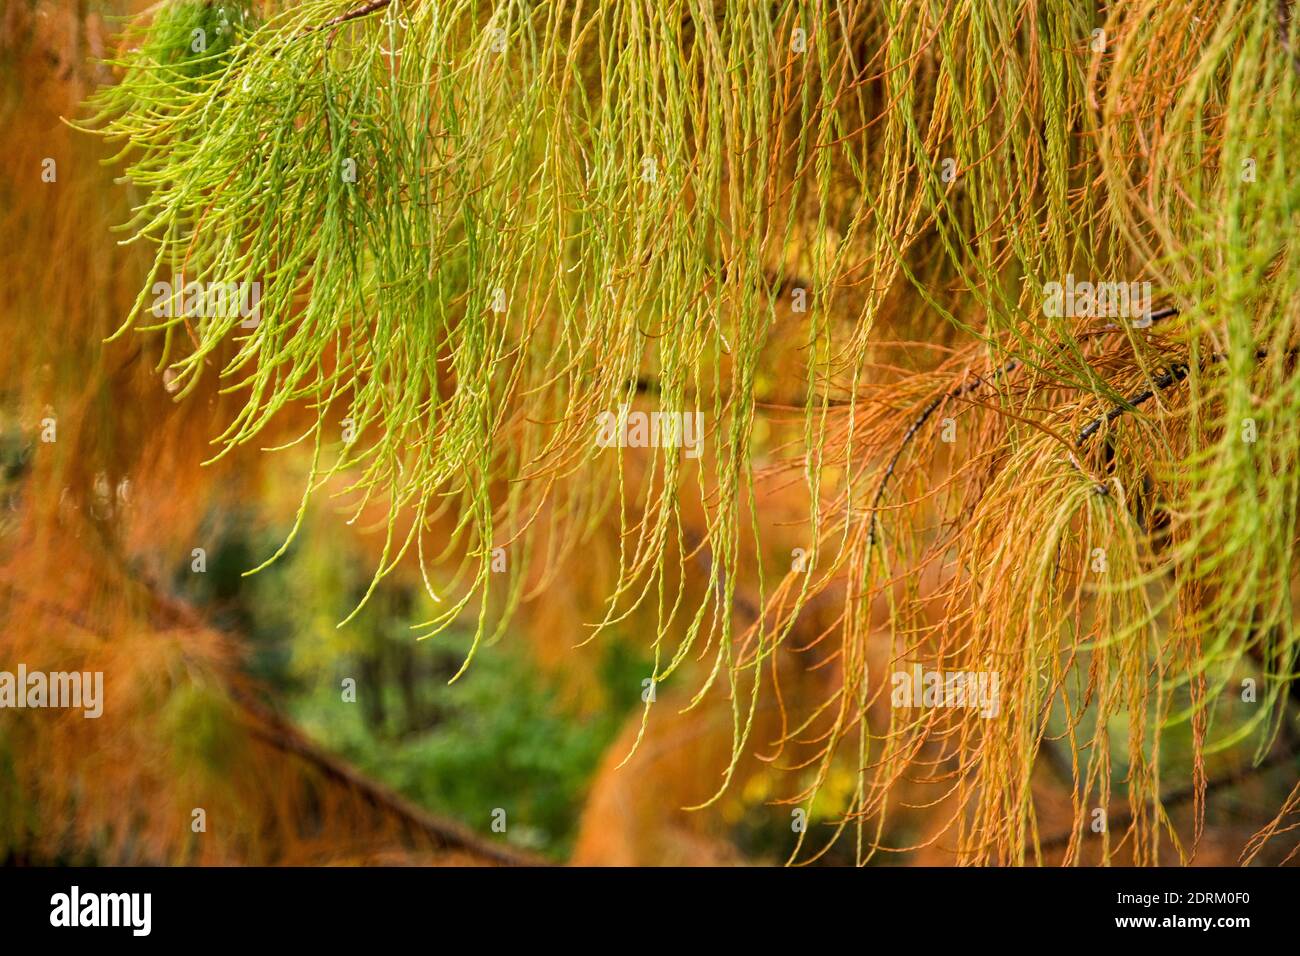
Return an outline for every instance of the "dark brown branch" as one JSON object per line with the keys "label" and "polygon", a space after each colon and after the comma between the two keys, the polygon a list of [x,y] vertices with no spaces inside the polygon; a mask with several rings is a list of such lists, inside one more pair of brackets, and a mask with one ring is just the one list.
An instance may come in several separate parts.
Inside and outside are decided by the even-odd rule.
{"label": "dark brown branch", "polygon": [[[232,687],[230,691],[234,701],[245,715],[250,732],[259,739],[277,749],[301,758],[329,779],[342,784],[375,808],[393,815],[429,840],[436,848],[444,850],[462,850],[507,865],[544,865],[544,861],[504,845],[485,840],[460,824],[433,816],[390,789],[361,774],[308,739],[289,723]],[[200,615],[185,603],[172,598],[141,582],[162,612],[184,628],[203,629],[208,626]]]}
{"label": "dark brown branch", "polygon": [[[1077,445],[1079,448],[1100,429],[1102,425],[1111,422],[1149,400],[1159,391],[1164,390],[1184,380],[1190,372],[1190,367],[1186,363],[1176,362],[1171,365],[1167,371],[1153,379],[1154,389],[1147,389],[1128,398],[1124,404],[1115,406],[1103,415],[1088,423],[1078,436]],[[1212,353],[1204,364],[1209,365],[1222,361],[1225,356],[1220,353]],[[1255,361],[1260,361],[1268,355],[1268,349],[1260,348],[1254,352]],[[1287,356],[1295,356],[1300,350],[1292,349],[1287,352]]]}
{"label": "dark brown branch", "polygon": [[277,750],[300,758],[327,778],[345,787],[376,809],[393,816],[421,835],[438,850],[466,852],[507,866],[541,866],[550,864],[523,852],[482,838],[461,824],[433,816],[397,793],[361,774],[349,765],[321,749],[276,715],[254,703],[236,694],[237,705],[251,718],[247,725],[250,734]]}
{"label": "dark brown branch", "polygon": [[[542,866],[550,863],[509,846],[489,841],[456,822],[434,816],[393,791],[360,773],[344,761],[328,753],[307,738],[291,724],[233,687],[228,687],[232,702],[236,705],[250,734],[275,749],[303,760],[329,780],[346,788],[373,807],[396,818],[411,830],[423,836],[436,850],[461,851],[504,865],[517,866]],[[139,582],[148,594],[154,607],[153,617],[157,625],[193,629],[207,629],[206,622],[188,605],[159,593],[144,582]],[[101,628],[70,609],[32,596],[6,582],[0,582],[0,588],[11,600],[32,604],[41,612],[58,618],[87,633],[107,639],[108,635]]]}
{"label": "dark brown branch", "polygon": [[[304,28],[290,39],[298,39],[328,29],[332,31],[327,41],[327,48],[332,45],[334,36],[342,26],[351,21],[365,17],[386,8],[391,5],[392,0],[370,0],[370,1],[317,25]],[[281,47],[277,47],[273,52],[278,53]]]}
{"label": "dark brown branch", "polygon": [[[1274,753],[1257,764],[1222,775],[1207,782],[1204,788],[1204,796],[1225,789],[1230,788],[1269,770],[1274,769],[1300,756],[1300,747],[1293,745]],[[1197,796],[1197,787],[1189,786],[1161,795],[1158,802],[1162,808],[1175,807],[1191,801]],[[1069,844],[1075,835],[1072,830],[1054,836],[1037,844],[1041,850],[1055,849]],[[1125,827],[1133,822],[1134,816],[1132,810],[1113,816],[1107,815],[1108,827]],[[1152,807],[1157,806],[1153,800]]]}
{"label": "dark brown branch", "polygon": [[[868,534],[868,548],[873,546],[876,539],[877,513],[884,496],[887,484],[893,475],[901,457],[915,436],[945,401],[972,393],[987,382],[984,378],[977,376],[971,380],[963,383],[932,399],[910,425],[888,463],[876,490],[870,510],[870,526]],[[988,381],[994,381],[1016,370],[1022,363],[1014,358],[996,371]]]}
{"label": "dark brown branch", "polygon": [[371,1],[335,17],[327,21],[316,29],[326,29],[338,26],[350,21],[364,17],[390,6],[391,0],[371,0]]}
{"label": "dark brown branch", "polygon": [[1186,378],[1190,370],[1185,363],[1173,363],[1167,371],[1153,379],[1154,389],[1148,389],[1129,397],[1124,404],[1115,406],[1103,415],[1088,423],[1079,434],[1076,445],[1080,447],[1105,424],[1111,422],[1154,397],[1157,391],[1166,389]]}
{"label": "dark brown branch", "polygon": [[[868,548],[875,544],[876,537],[877,515],[887,484],[891,478],[902,455],[917,433],[946,400],[962,397],[972,393],[987,382],[995,381],[1017,370],[1024,363],[1013,358],[987,379],[977,376],[973,380],[963,383],[936,397],[927,405],[909,427],[888,464],[877,488],[870,511],[871,526],[868,537]],[[1180,314],[1178,307],[1167,307],[1148,314],[1149,325]],[[1112,322],[1098,331],[1103,333],[1121,330],[1122,326]],[[1147,395],[1140,400],[1144,401],[1152,396]]]}

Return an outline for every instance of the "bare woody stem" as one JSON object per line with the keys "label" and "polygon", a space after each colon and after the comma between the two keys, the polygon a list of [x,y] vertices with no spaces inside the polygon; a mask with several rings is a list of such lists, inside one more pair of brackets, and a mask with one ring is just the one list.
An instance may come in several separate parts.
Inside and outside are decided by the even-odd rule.
{"label": "bare woody stem", "polygon": [[[1020,368],[1023,361],[1012,359],[987,378],[979,376],[958,385],[932,399],[923,409],[904,434],[897,449],[891,457],[879,482],[870,510],[870,525],[868,537],[868,547],[873,546],[876,540],[877,514],[888,484],[902,455],[916,435],[944,402],[973,393],[986,383],[996,381]],[[1177,307],[1167,307],[1148,314],[1148,320],[1153,323],[1178,315],[1180,311]],[[1110,324],[1097,331],[1102,333],[1118,331],[1121,327],[1117,324]],[[1081,436],[1080,444],[1086,436]],[[1149,394],[1140,400],[1149,398]]]}
{"label": "bare woody stem", "polygon": [[[1263,773],[1286,764],[1300,755],[1300,746],[1292,745],[1275,752],[1257,764],[1239,769],[1209,780],[1204,786],[1203,795],[1207,796],[1212,793],[1233,787]],[[1199,789],[1192,785],[1161,795],[1159,805],[1165,809],[1187,803],[1196,798]],[[1070,831],[1057,834],[1038,843],[1039,850],[1055,849],[1068,845],[1075,836],[1074,832]],[[1131,810],[1108,817],[1108,827],[1124,827],[1131,823],[1135,817]]]}
{"label": "bare woody stem", "polygon": [[364,17],[383,9],[389,6],[392,0],[371,0],[371,1],[330,19],[316,29],[326,29],[339,26],[350,21]]}

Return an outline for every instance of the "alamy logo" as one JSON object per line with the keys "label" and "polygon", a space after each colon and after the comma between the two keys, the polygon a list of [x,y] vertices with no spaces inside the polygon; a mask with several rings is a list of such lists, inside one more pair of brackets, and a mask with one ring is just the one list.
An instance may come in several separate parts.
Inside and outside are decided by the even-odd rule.
{"label": "alamy logo", "polygon": [[151,893],[81,893],[78,886],[73,885],[68,893],[58,893],[51,897],[50,925],[56,927],[129,927],[137,937],[150,935],[151,929]]}
{"label": "alamy logo", "polygon": [[910,671],[895,672],[892,676],[893,690],[891,701],[894,708],[938,707],[979,709],[982,718],[991,719],[1000,714],[1000,672],[972,671],[925,671],[920,664],[915,664]]}
{"label": "alamy logo", "polygon": [[242,327],[254,329],[260,320],[261,285],[259,281],[245,282],[186,282],[183,274],[174,277],[172,282],[163,281],[154,284],[151,290],[155,299],[150,311],[156,318],[243,318]]}
{"label": "alamy logo", "polygon": [[1069,317],[1078,318],[1105,317],[1134,319],[1134,327],[1142,328],[1150,325],[1151,282],[1076,282],[1072,274],[1067,274],[1064,282],[1049,282],[1044,287],[1044,314],[1051,318]]}
{"label": "alamy logo", "polygon": [[703,412],[629,412],[629,405],[620,405],[618,412],[602,411],[597,417],[598,430],[597,447],[681,447],[685,449],[685,457],[692,459],[700,458],[703,442]]}
{"label": "alamy logo", "polygon": [[16,674],[8,671],[0,671],[0,708],[79,708],[84,710],[83,717],[91,719],[100,718],[103,708],[103,672],[28,672],[25,664],[20,664]]}

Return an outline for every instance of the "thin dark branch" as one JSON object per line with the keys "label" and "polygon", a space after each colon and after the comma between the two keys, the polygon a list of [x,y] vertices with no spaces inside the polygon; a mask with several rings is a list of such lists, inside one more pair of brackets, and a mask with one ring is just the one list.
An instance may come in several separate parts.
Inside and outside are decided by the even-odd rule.
{"label": "thin dark branch", "polygon": [[[1128,398],[1124,404],[1114,406],[1109,411],[1088,423],[1080,433],[1076,445],[1080,447],[1100,429],[1102,425],[1110,422],[1133,410],[1153,397],[1159,391],[1164,390],[1186,379],[1191,368],[1183,362],[1176,362],[1171,365],[1167,371],[1153,379],[1154,389],[1147,389]],[[1223,360],[1225,356],[1220,353],[1212,353],[1206,361],[1206,366]],[[1260,347],[1254,354],[1255,361],[1259,361],[1267,356],[1268,350]],[[1287,356],[1295,356],[1299,350],[1293,349],[1287,351]]]}
{"label": "thin dark branch", "polygon": [[[876,539],[877,513],[884,496],[887,484],[893,475],[901,457],[916,435],[945,401],[972,393],[986,383],[986,379],[977,376],[933,398],[910,425],[888,463],[877,487],[870,510],[870,526],[868,536],[868,548],[873,546]],[[1022,363],[1013,359],[996,371],[987,381],[994,381],[1018,369]]]}
{"label": "thin dark branch", "polygon": [[[1204,791],[1205,796],[1237,785],[1260,774],[1280,766],[1300,756],[1300,747],[1293,745],[1274,753],[1259,763],[1212,779],[1205,784]],[[1159,805],[1164,808],[1179,806],[1193,800],[1197,794],[1196,786],[1188,786],[1160,795]],[[1055,849],[1069,844],[1075,835],[1073,830],[1057,834],[1037,844],[1041,850]],[[1129,826],[1135,818],[1131,810],[1112,816],[1108,815],[1108,828]]]}
{"label": "thin dark branch", "polygon": [[[327,46],[332,45],[334,35],[342,26],[351,21],[365,17],[391,6],[392,0],[370,0],[370,1],[334,17],[318,25],[306,27],[294,35],[293,39],[305,37],[326,29],[331,30],[331,34],[327,42]],[[277,46],[275,53],[279,50]]]}
{"label": "thin dark branch", "polygon": [[1111,422],[1154,397],[1158,390],[1164,390],[1185,379],[1189,373],[1189,367],[1183,363],[1173,363],[1167,371],[1153,379],[1154,389],[1148,389],[1130,396],[1123,404],[1112,407],[1108,412],[1088,423],[1079,434],[1076,446],[1081,447],[1105,424]]}
{"label": "thin dark branch", "polygon": [[[909,427],[886,468],[877,489],[870,511],[871,524],[868,537],[868,547],[873,546],[876,540],[877,514],[887,486],[902,455],[917,433],[945,401],[971,394],[987,382],[995,381],[1017,370],[1023,364],[1020,360],[1014,359],[1008,362],[987,379],[978,376],[953,388],[947,392],[931,400]],[[1147,317],[1149,325],[1180,314],[1178,307],[1167,307],[1150,313]],[[1110,323],[1098,332],[1113,332],[1122,329],[1120,324]],[[1148,395],[1140,400],[1144,401],[1152,396]]]}
{"label": "thin dark branch", "polygon": [[[1146,317],[1148,325],[1179,315],[1181,311],[1176,307],[1171,306],[1151,312]],[[1125,327],[1118,323],[1109,323],[1098,331],[1103,332],[1115,332]]]}
{"label": "thin dark branch", "polygon": [[327,21],[316,29],[325,29],[341,25],[352,20],[362,18],[389,6],[392,0],[371,0],[371,1],[335,17]]}

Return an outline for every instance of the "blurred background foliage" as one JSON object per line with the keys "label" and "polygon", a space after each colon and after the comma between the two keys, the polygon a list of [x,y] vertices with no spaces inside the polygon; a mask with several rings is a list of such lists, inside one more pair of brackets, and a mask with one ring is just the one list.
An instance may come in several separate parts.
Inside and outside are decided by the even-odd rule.
{"label": "blurred background foliage", "polygon": [[[173,590],[218,626],[243,635],[248,675],[305,731],[368,773],[425,807],[446,814],[490,835],[493,810],[506,810],[506,839],[552,859],[565,860],[571,852],[583,803],[600,758],[637,702],[650,664],[629,641],[612,641],[596,650],[595,681],[580,698],[559,676],[542,671],[524,646],[506,636],[482,650],[473,668],[454,684],[448,684],[468,652],[470,634],[455,630],[426,642],[416,642],[410,622],[426,618],[424,589],[408,583],[383,582],[370,603],[370,611],[340,630],[336,625],[363,595],[371,577],[362,559],[344,547],[296,547],[262,573],[248,578],[243,573],[282,542],[288,529],[266,525],[246,508],[232,515],[212,515],[207,526],[222,533],[203,537],[212,543],[205,574],[195,574],[187,560],[174,570]],[[355,702],[344,702],[343,681],[355,681]]]}
{"label": "blurred background foliage", "polygon": [[[5,0],[0,27],[0,246],[8,257],[0,295],[0,665],[105,670],[112,706],[99,722],[53,713],[0,713],[0,860],[22,863],[408,863],[773,864],[789,860],[799,840],[796,811],[805,812],[813,850],[842,834],[814,863],[847,864],[862,858],[852,828],[863,807],[864,766],[882,758],[848,746],[821,751],[826,722],[791,727],[843,689],[844,658],[808,650],[842,624],[846,587],[806,606],[797,639],[770,657],[784,697],[755,708],[753,740],[721,798],[704,810],[686,811],[715,793],[733,753],[734,712],[724,687],[694,698],[712,662],[691,656],[681,679],[655,689],[654,720],[641,726],[658,620],[647,608],[584,642],[613,580],[626,533],[618,515],[592,521],[581,544],[550,564],[545,548],[518,572],[532,598],[454,684],[477,624],[468,613],[435,638],[416,640],[434,609],[417,570],[403,566],[380,580],[363,613],[338,626],[367,592],[382,554],[384,504],[354,520],[342,485],[313,500],[282,559],[247,577],[288,538],[309,467],[302,448],[269,454],[248,446],[208,469],[197,466],[241,405],[206,375],[177,403],[157,336],[104,341],[120,325],[148,272],[147,254],[112,241],[141,197],[101,143],[65,127],[94,86],[114,78],[100,65],[123,15],[145,3]],[[1157,739],[1147,732],[1144,694],[1127,710],[1072,709],[1055,697],[1041,744],[1016,771],[985,785],[995,798],[1032,802],[1046,862],[1059,862],[1098,800],[1108,801],[1117,837],[1160,779],[1173,783],[1166,821],[1131,830],[1127,859],[1148,860],[1200,834],[1195,863],[1235,863],[1258,830],[1285,815],[1296,778],[1294,707],[1278,723],[1276,752],[1238,734],[1258,713],[1227,693],[1204,721],[1173,721]],[[911,752],[866,834],[885,848],[872,864],[948,864],[966,859],[949,830],[964,812],[951,751]],[[950,387],[958,330],[927,317],[915,293],[880,293],[890,337],[924,339],[931,348],[904,352],[888,337],[873,355],[880,369],[917,374],[922,384],[876,383],[877,453],[903,431],[927,389]],[[780,487],[763,491],[768,548],[744,560],[733,611],[754,621],[757,570],[778,581],[807,537],[806,503],[781,472],[782,452],[805,425],[794,412],[757,418],[745,440],[758,470],[772,469]],[[807,377],[803,322],[784,309],[774,317],[754,397],[785,409]],[[896,594],[912,615],[904,627],[874,615],[871,673],[888,674],[888,641],[930,633],[934,581],[907,580]],[[175,29],[157,41],[172,50],[197,13],[215,30],[239,4],[178,4]],[[950,265],[917,250],[914,263],[942,301],[956,309]],[[905,476],[920,501],[931,477],[956,467],[957,449],[941,449]],[[1087,676],[1107,664],[1106,650],[1089,647],[1072,662],[1073,701],[1087,698]],[[1205,679],[1231,687],[1268,669],[1238,658],[1211,664]],[[270,446],[298,437],[315,416],[292,408],[257,443]],[[1085,782],[1073,738],[1102,742],[1091,753],[1109,769]],[[1285,829],[1256,860],[1281,863],[1298,843]],[[832,462],[821,471],[824,492],[839,494],[853,477]],[[825,321],[855,337],[859,316],[841,304]],[[694,534],[708,529],[704,503],[679,503]],[[1070,862],[1097,863],[1111,855],[1093,842],[1073,850]],[[38,183],[42,159],[58,160],[58,184]],[[1087,643],[1087,623],[1074,621],[1062,644]],[[58,419],[58,442],[39,441],[41,420]],[[629,456],[628,483],[646,482],[646,464]],[[1133,687],[1157,685],[1140,664],[1129,667]],[[1173,714],[1193,703],[1186,685],[1171,695]],[[839,182],[833,197],[843,213],[854,190]],[[207,809],[208,830],[192,830],[194,808]],[[874,701],[862,708],[878,726],[889,724]],[[492,830],[494,810],[506,811],[506,832]],[[811,245],[832,245],[830,225]],[[713,589],[694,580],[691,600]]]}

